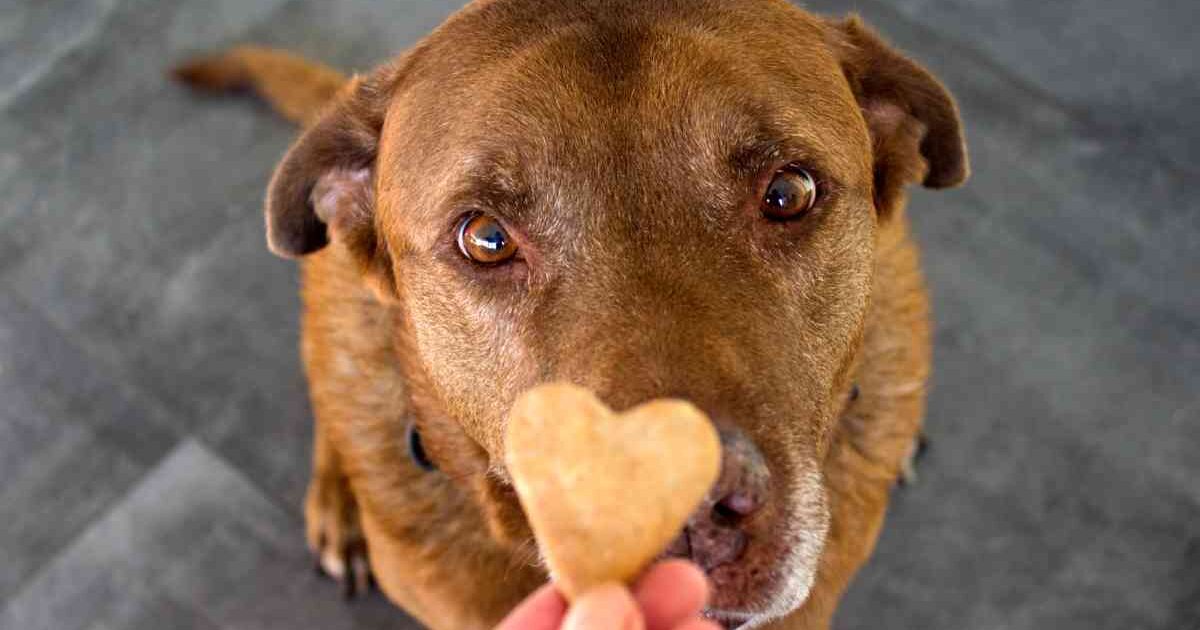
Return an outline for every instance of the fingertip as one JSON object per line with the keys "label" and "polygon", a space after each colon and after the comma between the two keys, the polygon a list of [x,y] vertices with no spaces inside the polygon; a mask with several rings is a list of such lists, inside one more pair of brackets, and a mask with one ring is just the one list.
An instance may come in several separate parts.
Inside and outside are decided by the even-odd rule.
{"label": "fingertip", "polygon": [[574,601],[562,626],[563,630],[643,630],[645,626],[642,613],[638,610],[638,603],[628,589],[618,584],[606,584],[589,591]]}
{"label": "fingertip", "polygon": [[647,573],[647,577],[654,576],[658,579],[664,579],[674,581],[678,589],[696,594],[700,597],[702,605],[707,602],[710,589],[710,585],[707,575],[698,565],[691,561],[677,558],[664,561],[655,566],[651,571]]}
{"label": "fingertip", "polygon": [[666,630],[697,616],[707,603],[709,592],[709,584],[706,576],[694,563],[677,559],[663,562],[651,568],[639,581],[635,589],[636,597],[645,617],[648,630]]}
{"label": "fingertip", "polygon": [[547,584],[533,593],[519,606],[498,626],[495,630],[557,630],[567,611],[567,602],[560,592],[551,584]]}

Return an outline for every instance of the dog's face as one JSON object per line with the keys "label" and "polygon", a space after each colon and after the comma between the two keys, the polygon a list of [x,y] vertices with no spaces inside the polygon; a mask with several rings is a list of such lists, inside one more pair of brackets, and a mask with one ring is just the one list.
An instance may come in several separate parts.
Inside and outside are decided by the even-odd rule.
{"label": "dog's face", "polygon": [[529,537],[501,461],[506,413],[517,394],[538,382],[569,381],[589,387],[618,410],[663,395],[690,399],[710,413],[727,439],[722,491],[690,525],[680,551],[706,566],[715,587],[714,605],[736,620],[785,614],[803,602],[814,577],[829,518],[820,466],[847,392],[870,300],[876,225],[896,209],[906,184],[951,185],[966,176],[961,134],[952,101],[928,74],[890,50],[854,21],[834,25],[776,1],[574,3],[496,0],[463,11],[398,62],[359,83],[300,141],[281,165],[268,204],[272,246],[284,254],[307,254],[330,239],[351,250],[379,295],[403,313],[403,356],[424,441],[441,469],[467,482],[500,539],[513,544]]}

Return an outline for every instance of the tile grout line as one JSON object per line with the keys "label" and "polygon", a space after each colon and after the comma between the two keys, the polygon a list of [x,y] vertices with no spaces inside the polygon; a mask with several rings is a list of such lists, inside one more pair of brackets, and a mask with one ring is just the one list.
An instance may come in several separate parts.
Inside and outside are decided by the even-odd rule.
{"label": "tile grout line", "polygon": [[148,482],[150,478],[166,464],[168,460],[195,439],[191,437],[185,437],[171,447],[133,483],[118,495],[114,497],[101,513],[96,515],[77,533],[61,545],[34,571],[26,579],[23,587],[13,592],[0,607],[0,619],[4,616],[13,603],[22,597],[26,591],[33,588],[42,575],[52,567],[55,561],[73,545],[89,532],[97,523],[102,521]]}
{"label": "tile grout line", "polygon": [[6,277],[0,275],[0,286],[4,287],[10,297],[43,321],[46,325],[85,360],[107,369],[122,393],[133,399],[147,402],[149,406],[148,411],[152,412],[165,428],[177,438],[185,438],[189,432],[182,430],[181,414],[168,407],[166,403],[154,395],[135,385],[136,380],[131,378],[127,371],[112,361],[96,352],[92,345],[84,342],[82,337],[63,325],[45,308],[28,298]]}
{"label": "tile grout line", "polygon": [[0,276],[0,285],[12,299],[46,324],[52,334],[57,335],[85,360],[110,370],[116,376],[112,380],[127,395],[146,404],[149,411],[155,414],[176,441],[155,460],[148,463],[145,472],[123,492],[113,498],[83,527],[68,539],[61,542],[54,550],[26,580],[26,586],[10,594],[0,605],[0,615],[52,564],[56,558],[89,531],[94,524],[103,519],[121,504],[172,456],[192,441],[214,458],[222,462],[235,474],[257,492],[269,503],[295,521],[299,520],[295,506],[286,505],[267,488],[245,474],[245,472],[221,454],[216,447],[195,432],[182,430],[181,412],[173,411],[168,403],[134,385],[135,380],[128,377],[126,370],[97,355],[89,344],[81,343],[78,336],[65,329],[42,308],[29,300],[5,277]]}
{"label": "tile grout line", "polygon": [[[211,444],[199,433],[181,428],[184,423],[179,419],[187,415],[155,394],[136,386],[136,380],[120,364],[97,354],[90,344],[83,343],[78,336],[62,326],[48,314],[46,310],[30,300],[25,296],[5,278],[0,277],[0,286],[5,288],[10,296],[46,323],[54,333],[58,334],[87,360],[104,367],[117,377],[113,379],[123,391],[136,400],[146,401],[154,413],[161,415],[167,430],[174,435],[177,441],[166,453],[171,453],[179,445],[189,440],[195,440],[244,477],[243,471],[227,459],[219,454],[215,445]],[[279,502],[269,490],[246,476],[247,481],[257,490],[270,499],[273,504],[290,512],[295,510]],[[233,228],[232,224],[220,232]],[[154,465],[161,463],[161,457]]]}
{"label": "tile grout line", "polygon": [[81,30],[77,37],[73,38],[61,46],[55,48],[48,59],[30,72],[26,73],[16,81],[15,85],[0,93],[0,112],[5,112],[12,103],[22,95],[35,88],[61,61],[96,39],[110,19],[120,0],[112,0],[102,8],[102,13],[89,23],[87,27]]}
{"label": "tile grout line", "polygon": [[[243,471],[217,452],[196,435],[188,435],[179,441],[169,449],[133,483],[120,494],[113,499],[103,512],[96,515],[77,534],[66,541],[36,570],[31,573],[25,581],[24,586],[11,594],[6,601],[0,602],[0,620],[4,617],[13,603],[22,597],[27,591],[35,586],[42,575],[53,567],[55,561],[95,527],[153,480],[154,476],[160,473],[167,464],[187,448],[194,447],[203,451],[205,455],[222,464],[230,475],[238,481],[245,484],[269,505],[279,511],[294,524],[298,522],[294,509],[288,509],[246,475]],[[298,544],[302,544],[302,538],[298,538]]]}

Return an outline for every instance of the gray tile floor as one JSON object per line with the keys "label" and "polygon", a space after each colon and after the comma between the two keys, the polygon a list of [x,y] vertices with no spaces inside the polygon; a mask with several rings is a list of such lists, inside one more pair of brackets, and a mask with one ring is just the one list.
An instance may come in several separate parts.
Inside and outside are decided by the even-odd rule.
{"label": "gray tile floor", "polygon": [[[306,478],[310,426],[296,354],[297,299],[294,267],[269,256],[262,245],[259,206],[264,182],[293,132],[262,107],[246,101],[200,98],[164,81],[163,68],[186,55],[244,41],[282,45],[348,68],[365,68],[412,42],[458,6],[453,0],[9,0],[0,10],[0,478],[0,629],[414,627],[379,598],[347,604],[313,573],[301,540],[300,502]],[[929,421],[934,446],[917,486],[898,493],[878,554],[856,582],[838,618],[839,628],[1157,628],[1200,629],[1200,189],[1200,107],[1198,5],[1189,1],[1043,0],[814,0],[811,8],[839,14],[854,9],[935,70],[961,98],[977,174],[968,188],[948,194],[916,193],[912,203],[937,308],[937,365]]]}

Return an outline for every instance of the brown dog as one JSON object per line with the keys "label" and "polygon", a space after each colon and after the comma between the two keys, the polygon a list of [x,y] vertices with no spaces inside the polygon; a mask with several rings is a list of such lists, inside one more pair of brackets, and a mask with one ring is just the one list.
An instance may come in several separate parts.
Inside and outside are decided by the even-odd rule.
{"label": "brown dog", "polygon": [[488,628],[546,579],[502,462],[505,416],[515,395],[538,382],[570,381],[589,387],[617,409],[660,396],[688,397],[719,423],[726,452],[721,481],[670,551],[696,559],[715,585],[712,616],[731,627],[824,628],[847,582],[872,551],[890,493],[920,429],[929,359],[927,300],[903,209],[906,185],[957,186],[969,171],[954,101],[930,74],[892,49],[855,19],[827,22],[779,0],[483,0],[470,5],[405,54],[367,76],[353,79],[278,52],[244,48],[180,68],[183,79],[212,89],[251,86],[308,128],[279,165],[266,201],[269,244],[279,255],[304,258],[303,354],[317,418],[315,470],[306,508],[310,541],[328,569],[352,584],[362,579],[362,532],[379,585],[392,599],[433,628]]}

